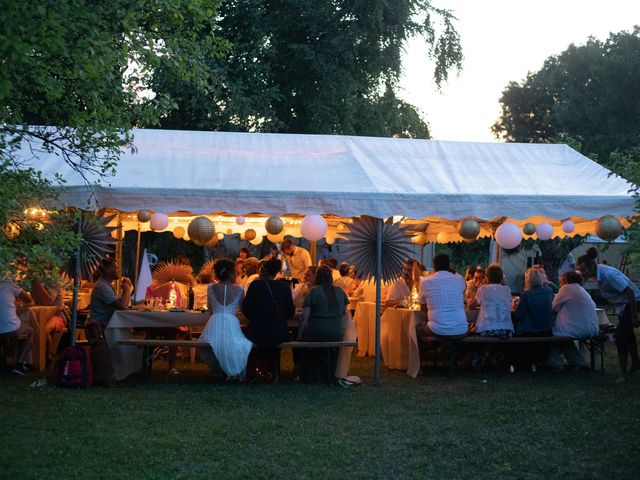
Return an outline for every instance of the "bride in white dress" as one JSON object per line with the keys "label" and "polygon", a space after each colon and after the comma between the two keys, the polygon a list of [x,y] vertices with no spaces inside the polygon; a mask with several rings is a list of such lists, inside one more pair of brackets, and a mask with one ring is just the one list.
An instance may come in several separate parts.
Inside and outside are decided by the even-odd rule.
{"label": "bride in white dress", "polygon": [[[240,304],[244,298],[244,291],[241,286],[235,284],[235,263],[227,259],[222,259],[215,262],[213,270],[220,283],[209,285],[207,292],[208,309],[212,314],[198,340],[209,343],[220,367],[229,378],[243,377],[246,368],[248,356],[252,348],[252,342],[247,339],[242,332],[236,313]],[[200,357],[211,366],[213,359],[203,351]]]}

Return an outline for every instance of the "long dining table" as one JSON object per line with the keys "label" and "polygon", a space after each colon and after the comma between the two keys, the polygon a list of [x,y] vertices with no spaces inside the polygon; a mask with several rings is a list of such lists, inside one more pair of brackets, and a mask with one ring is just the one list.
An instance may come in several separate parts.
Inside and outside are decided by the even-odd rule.
{"label": "long dining table", "polygon": [[46,326],[47,321],[58,311],[58,307],[54,306],[30,306],[28,307],[18,307],[17,310],[18,315],[22,321],[26,321],[34,330],[32,353],[31,361],[34,367],[39,371],[44,371],[46,368],[47,358],[46,343],[47,341]]}

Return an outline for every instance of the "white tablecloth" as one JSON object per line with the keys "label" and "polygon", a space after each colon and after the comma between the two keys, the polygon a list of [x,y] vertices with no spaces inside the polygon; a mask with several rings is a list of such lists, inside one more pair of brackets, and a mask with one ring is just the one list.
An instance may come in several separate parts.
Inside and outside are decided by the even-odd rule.
{"label": "white tablecloth", "polygon": [[357,333],[358,341],[358,356],[375,356],[375,310],[376,306],[375,302],[370,302],[360,301],[357,305],[355,311],[354,321]]}
{"label": "white tablecloth", "polygon": [[596,312],[599,324],[600,325],[607,325],[610,323],[607,315],[604,309],[596,308]]}
{"label": "white tablecloth", "polygon": [[132,328],[139,327],[148,328],[188,326],[201,326],[206,324],[210,317],[209,313],[191,312],[140,312],[132,310],[121,310],[115,312],[105,330],[105,336],[111,353],[116,379],[120,380],[139,370],[142,362],[142,350],[134,346],[118,346],[116,341],[133,338]]}
{"label": "white tablecloth", "polygon": [[[420,362],[416,334],[415,330],[417,325],[424,323],[426,320],[426,314],[424,311],[402,308],[388,308],[381,317],[381,348],[384,364],[389,368],[407,370],[410,376],[416,377]],[[418,366],[414,375],[408,370],[409,366],[414,366]]]}

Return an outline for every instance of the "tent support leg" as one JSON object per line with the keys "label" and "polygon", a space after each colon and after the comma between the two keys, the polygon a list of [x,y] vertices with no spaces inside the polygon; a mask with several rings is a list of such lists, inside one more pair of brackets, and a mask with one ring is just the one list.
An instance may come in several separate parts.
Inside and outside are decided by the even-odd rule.
{"label": "tent support leg", "polygon": [[374,378],[375,386],[381,386],[380,357],[381,357],[380,336],[381,297],[381,282],[382,260],[382,243],[383,219],[377,217],[376,254],[375,280],[376,290],[376,306],[375,329],[375,371]]}
{"label": "tent support leg", "polygon": [[137,237],[135,266],[133,292],[133,303],[135,306],[138,292],[137,292],[139,273],[140,244],[141,240],[141,231],[140,222],[138,221]]}

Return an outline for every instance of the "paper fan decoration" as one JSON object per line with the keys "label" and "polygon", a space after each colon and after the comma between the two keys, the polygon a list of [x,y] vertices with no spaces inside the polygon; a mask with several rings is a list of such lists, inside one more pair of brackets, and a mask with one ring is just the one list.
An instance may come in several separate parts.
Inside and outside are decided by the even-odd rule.
{"label": "paper fan decoration", "polygon": [[213,266],[216,260],[212,259],[203,264],[201,268],[199,273],[201,274],[207,272],[205,273],[209,273],[213,278],[214,275]]}
{"label": "paper fan decoration", "polygon": [[[107,227],[107,225],[116,215],[112,215],[107,217],[100,214],[95,214],[91,212],[82,212],[78,223],[75,230],[79,232],[82,237],[82,241],[80,247],[80,263],[79,278],[83,280],[93,280],[95,273],[102,258],[110,254],[113,254],[115,250],[115,245],[118,241],[112,238],[111,233],[117,228],[113,227]],[[74,278],[76,274],[76,260],[75,255],[71,255],[63,271],[69,278]]]}
{"label": "paper fan decoration", "polygon": [[179,282],[187,285],[193,282],[193,276],[191,267],[188,265],[178,264],[170,261],[168,262],[161,262],[156,265],[153,276],[159,285],[173,281]]}
{"label": "paper fan decoration", "polygon": [[[351,232],[342,234],[347,240],[345,247],[347,254],[356,266],[356,274],[358,278],[367,278],[375,276],[376,257],[377,221],[374,217],[363,216],[354,219],[353,223],[346,225]],[[400,222],[393,223],[392,217],[383,223],[382,242],[382,270],[381,274],[383,282],[389,282],[401,276],[404,261],[411,255],[412,251],[410,237],[404,232],[409,226],[401,227]]]}

